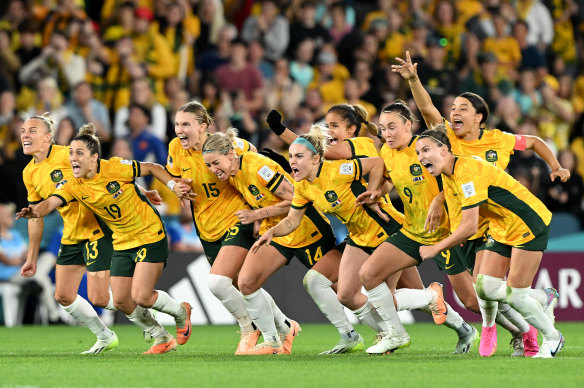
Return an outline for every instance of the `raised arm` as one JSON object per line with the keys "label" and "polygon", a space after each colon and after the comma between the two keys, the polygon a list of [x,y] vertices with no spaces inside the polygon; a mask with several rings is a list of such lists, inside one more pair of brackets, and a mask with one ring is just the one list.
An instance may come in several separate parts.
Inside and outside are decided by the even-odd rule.
{"label": "raised arm", "polygon": [[397,65],[392,65],[392,71],[398,73],[408,81],[413,96],[416,104],[423,117],[425,122],[428,127],[434,126],[442,123],[442,116],[439,110],[434,106],[430,96],[423,86],[417,74],[417,63],[412,65],[412,63],[409,51],[406,51],[406,60],[396,57],[395,59],[401,64]]}
{"label": "raised arm", "polygon": [[155,163],[139,162],[140,169],[139,176],[153,175],[158,180],[167,186],[178,198],[193,200],[195,199],[194,194],[190,185],[193,180],[187,179],[175,178],[162,166]]}
{"label": "raised arm", "polygon": [[306,208],[300,209],[291,208],[289,212],[287,217],[282,220],[276,225],[265,232],[254,244],[251,248],[251,250],[254,254],[263,244],[269,245],[274,237],[278,237],[285,236],[291,233],[297,229],[301,222],[302,218],[306,212]]}
{"label": "raised arm", "polygon": [[562,182],[566,182],[570,177],[570,171],[562,167],[553,152],[547,144],[540,138],[536,136],[525,135],[526,142],[525,149],[533,149],[548,165],[552,171],[550,175],[550,180],[554,181],[556,177],[559,177]]}
{"label": "raised arm", "polygon": [[273,110],[269,112],[266,120],[271,130],[283,140],[286,144],[290,145],[299,136],[284,126],[282,122],[282,116],[277,110]]}

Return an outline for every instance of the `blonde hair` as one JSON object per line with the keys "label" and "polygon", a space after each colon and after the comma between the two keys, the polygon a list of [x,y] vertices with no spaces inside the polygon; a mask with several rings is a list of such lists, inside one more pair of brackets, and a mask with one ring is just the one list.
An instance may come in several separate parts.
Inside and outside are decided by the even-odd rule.
{"label": "blonde hair", "polygon": [[87,123],[82,126],[79,130],[78,134],[71,141],[80,141],[84,142],[87,147],[92,155],[97,153],[99,158],[101,158],[101,147],[99,138],[96,135],[96,126],[92,123]]}
{"label": "blonde hair", "polygon": [[202,153],[219,152],[226,155],[229,151],[233,149],[233,143],[237,137],[238,133],[237,129],[231,127],[227,129],[225,133],[218,132],[208,136],[203,145],[202,149]]}
{"label": "blonde hair", "polygon": [[211,127],[214,123],[213,118],[209,114],[204,106],[200,102],[196,101],[191,101],[184,105],[179,108],[178,111],[181,112],[191,113],[195,115],[197,120],[200,124],[207,123],[207,128]]}
{"label": "blonde hair", "polygon": [[328,146],[329,139],[331,138],[328,128],[324,125],[320,124],[313,124],[307,134],[300,135],[299,137],[304,139],[308,141],[314,148],[319,156],[321,160],[324,160],[324,155]]}
{"label": "blonde hair", "polygon": [[41,115],[34,115],[28,118],[29,119],[27,120],[34,119],[41,121],[44,125],[47,131],[47,133],[50,133],[51,137],[51,143],[54,144],[55,142],[56,133],[55,122],[51,115],[50,116],[50,112],[46,112]]}

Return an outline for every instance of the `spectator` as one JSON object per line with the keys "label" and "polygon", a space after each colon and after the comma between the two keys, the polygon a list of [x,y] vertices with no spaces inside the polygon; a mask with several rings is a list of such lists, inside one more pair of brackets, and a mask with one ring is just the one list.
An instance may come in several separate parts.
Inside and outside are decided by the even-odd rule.
{"label": "spectator", "polygon": [[291,57],[295,55],[300,44],[304,42],[308,39],[312,40],[315,49],[318,51],[323,44],[332,42],[332,38],[329,32],[316,21],[316,2],[313,0],[304,0],[300,2],[298,17],[290,26],[290,42],[287,49],[288,56]]}
{"label": "spectator", "polygon": [[198,53],[202,53],[214,47],[217,43],[220,30],[226,23],[222,1],[218,0],[203,0],[200,4],[200,6],[198,14],[200,18],[201,28],[200,38],[195,41],[195,51]]}
{"label": "spectator", "polygon": [[314,55],[315,46],[314,41],[310,38],[306,38],[298,44],[295,53],[294,58],[290,63],[290,75],[295,80],[305,89],[306,89],[313,80],[314,76],[314,70],[311,65]]}
{"label": "spectator", "polygon": [[523,19],[529,26],[527,38],[527,43],[531,45],[536,45],[541,49],[545,49],[552,43],[554,36],[553,20],[549,11],[545,5],[539,0],[516,0],[516,10],[518,15],[525,15]]}
{"label": "spectator", "polygon": [[255,40],[260,41],[265,48],[265,57],[270,61],[274,62],[284,54],[289,42],[289,23],[287,19],[279,15],[278,5],[275,0],[262,0],[261,7],[261,13],[257,16],[251,16],[245,20],[241,33],[241,38],[247,42],[248,44]]}
{"label": "spectator", "polygon": [[65,117],[60,121],[58,126],[56,130],[55,139],[55,144],[66,146],[70,145],[71,140],[76,134],[79,127],[76,126],[70,117]]}
{"label": "spectator", "polygon": [[346,5],[341,1],[335,1],[330,5],[329,10],[330,15],[332,23],[328,31],[331,36],[332,40],[335,45],[338,45],[344,37],[350,33],[353,29],[353,25],[347,22]]}
{"label": "spectator", "polygon": [[290,78],[288,61],[283,58],[276,61],[275,68],[275,74],[272,80],[267,83],[266,88],[266,111],[270,111],[273,109],[281,110],[285,117],[292,117],[303,98],[304,91],[301,85]]}
{"label": "spectator", "polygon": [[377,110],[374,105],[365,101],[361,100],[362,93],[357,80],[353,78],[349,78],[349,79],[345,81],[344,88],[344,93],[345,99],[347,104],[354,105],[360,105],[364,107],[367,112],[367,117],[372,118],[377,114]]}
{"label": "spectator", "polygon": [[542,104],[542,97],[540,91],[536,89],[536,82],[535,73],[531,70],[525,70],[520,73],[519,80],[519,86],[512,93],[512,95],[520,107],[522,115],[526,115],[536,111],[535,110]]}
{"label": "spectator", "polygon": [[465,31],[463,25],[458,19],[458,11],[452,0],[441,0],[436,5],[433,16],[434,27],[437,32],[443,39],[442,44],[446,51],[446,57],[449,62],[456,62],[459,57],[461,45],[461,39],[463,36]]}
{"label": "spectator", "polygon": [[37,85],[36,95],[26,111],[27,116],[37,115],[41,115],[46,112],[50,112],[50,114],[53,118],[57,126],[59,121],[67,115],[67,110],[63,104],[63,97],[54,78],[47,77],[40,80]]}
{"label": "spectator", "polygon": [[207,50],[201,52],[198,62],[198,66],[203,76],[213,73],[221,65],[228,63],[232,52],[231,43],[237,36],[237,30],[232,24],[226,24],[219,30],[216,44]]}
{"label": "spectator", "polygon": [[[15,206],[11,204],[0,204],[0,280],[8,281],[14,284],[21,285],[30,279],[20,276],[20,267],[26,261],[28,246],[25,240],[19,232],[14,228],[15,210]],[[59,309],[53,297],[54,287],[49,275],[56,262],[56,257],[52,254],[47,252],[39,255],[36,265],[37,268],[36,273],[32,279],[37,282],[42,289],[41,297],[41,301],[47,309],[50,323],[59,321]]]}
{"label": "spectator", "polygon": [[567,149],[560,152],[558,158],[561,165],[570,171],[570,179],[564,183],[558,180],[551,183],[547,193],[547,197],[545,202],[550,211],[555,212],[564,212],[573,214],[580,222],[584,224],[584,214],[582,206],[582,202],[584,198],[584,183],[582,177],[577,173],[576,168],[578,165],[577,157],[573,151]]}
{"label": "spectator", "polygon": [[507,74],[508,78],[513,79],[517,79],[517,70],[521,62],[521,50],[518,42],[513,36],[509,36],[506,30],[508,26],[507,22],[501,14],[492,14],[495,31],[495,37],[487,37],[483,43],[483,52],[492,52],[497,58],[500,70]]}
{"label": "spectator", "polygon": [[258,41],[254,41],[249,42],[248,59],[249,63],[259,69],[263,79],[271,79],[274,75],[274,64],[271,62],[265,59],[265,50],[262,44]]}
{"label": "spectator", "polygon": [[535,70],[541,77],[545,73],[546,63],[546,59],[543,53],[539,50],[537,46],[528,43],[527,38],[529,30],[528,24],[522,20],[518,20],[513,27],[513,34],[519,45],[521,52],[521,62],[519,66],[519,71],[528,70]]}
{"label": "spectator", "polygon": [[[151,88],[149,80],[145,78],[140,78],[133,81],[131,87],[131,94],[130,99],[132,103],[136,103],[149,109],[151,118],[150,122],[149,131],[160,140],[166,139],[166,111],[162,105],[156,100]],[[126,123],[129,116],[129,107],[121,107],[116,114],[114,124],[114,136],[117,138],[127,136],[129,132]]]}
{"label": "spectator", "polygon": [[68,117],[73,121],[73,127],[76,129],[89,122],[93,123],[96,129],[96,133],[102,142],[109,142],[111,138],[111,128],[108,109],[103,103],[93,98],[93,92],[90,84],[86,81],[82,81],[75,87],[72,100],[66,105]]}
{"label": "spectator", "polygon": [[318,54],[317,61],[317,66],[318,72],[315,76],[314,80],[309,86],[310,89],[314,88],[318,88],[323,100],[325,104],[335,105],[344,102],[343,88],[344,86],[344,81],[350,77],[348,70],[342,65],[337,62],[336,56],[331,50],[327,49],[322,51]]}
{"label": "spectator", "polygon": [[221,102],[220,88],[218,83],[216,79],[212,76],[207,76],[202,79],[200,88],[201,92],[201,104],[204,106],[211,117],[214,117],[217,111],[220,110]]}
{"label": "spectator", "polygon": [[127,123],[129,130],[129,136],[133,157],[137,160],[143,162],[152,162],[164,165],[167,159],[167,149],[165,144],[157,137],[152,134],[148,128],[151,121],[151,111],[147,107],[136,102],[132,102],[129,107],[129,115]]}
{"label": "spectator", "polygon": [[245,94],[241,91],[234,91],[232,92],[223,92],[222,97],[221,108],[217,114],[227,119],[232,127],[239,129],[239,134],[238,136],[255,144],[260,144],[257,132],[258,127],[257,123],[252,116],[249,108]]}
{"label": "spectator", "polygon": [[574,109],[570,101],[572,80],[569,75],[565,74],[560,76],[558,81],[552,78],[542,84],[539,89],[542,97],[543,102],[542,106],[538,111],[538,124],[540,136],[549,143],[553,144],[553,148],[561,150],[566,149],[569,145],[569,139],[570,131],[575,121],[575,114]]}
{"label": "spectator", "polygon": [[182,206],[179,218],[178,220],[172,220],[166,224],[170,239],[170,250],[177,252],[204,253],[201,241],[198,236],[192,218],[190,207],[186,206]]}
{"label": "spectator", "polygon": [[247,45],[242,39],[238,39],[231,42],[232,54],[228,63],[218,67],[215,73],[215,76],[219,83],[221,90],[225,92],[237,94],[241,91],[247,100],[247,107],[253,116],[257,115],[263,107],[264,97],[264,89],[261,74],[256,67],[247,62]]}

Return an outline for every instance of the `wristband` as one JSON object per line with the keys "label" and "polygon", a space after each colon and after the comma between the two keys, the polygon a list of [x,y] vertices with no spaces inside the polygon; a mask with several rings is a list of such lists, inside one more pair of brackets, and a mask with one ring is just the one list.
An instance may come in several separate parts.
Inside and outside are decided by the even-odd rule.
{"label": "wristband", "polygon": [[172,192],[177,182],[176,181],[171,179],[171,180],[168,181],[166,185]]}

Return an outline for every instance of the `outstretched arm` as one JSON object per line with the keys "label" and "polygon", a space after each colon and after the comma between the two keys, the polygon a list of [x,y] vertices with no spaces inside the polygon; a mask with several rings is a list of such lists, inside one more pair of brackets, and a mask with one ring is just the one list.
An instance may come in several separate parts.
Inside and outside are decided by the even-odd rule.
{"label": "outstretched arm", "polygon": [[167,170],[161,165],[154,163],[140,162],[140,176],[153,175],[158,180],[163,183],[180,198],[183,199],[195,200],[195,196],[190,185],[192,180],[188,179],[176,178],[169,174]]}
{"label": "outstretched arm", "polygon": [[406,51],[406,60],[396,57],[395,59],[401,64],[397,65],[392,65],[392,71],[398,73],[408,81],[416,104],[422,115],[427,126],[431,127],[442,123],[442,116],[438,109],[433,104],[430,96],[423,86],[417,74],[417,63],[412,65],[412,63],[409,51]]}
{"label": "outstretched arm", "polygon": [[56,196],[51,196],[46,199],[35,205],[31,205],[25,208],[21,209],[21,211],[16,214],[16,219],[23,218],[29,218],[27,219],[36,218],[40,218],[44,217],[61,205],[63,205],[63,201],[60,197]]}
{"label": "outstretched arm", "polygon": [[550,175],[551,180],[554,181],[556,177],[559,177],[562,182],[566,182],[570,177],[570,171],[562,167],[553,152],[547,144],[540,138],[536,136],[526,135],[525,136],[526,141],[525,146],[526,149],[533,149],[549,166],[552,171]]}
{"label": "outstretched arm", "polygon": [[285,236],[291,233],[297,229],[301,222],[302,218],[306,212],[306,208],[300,209],[291,208],[289,212],[287,217],[282,220],[276,225],[264,233],[254,244],[251,248],[251,252],[256,253],[259,248],[264,244],[269,245],[271,242],[273,237],[278,237]]}

